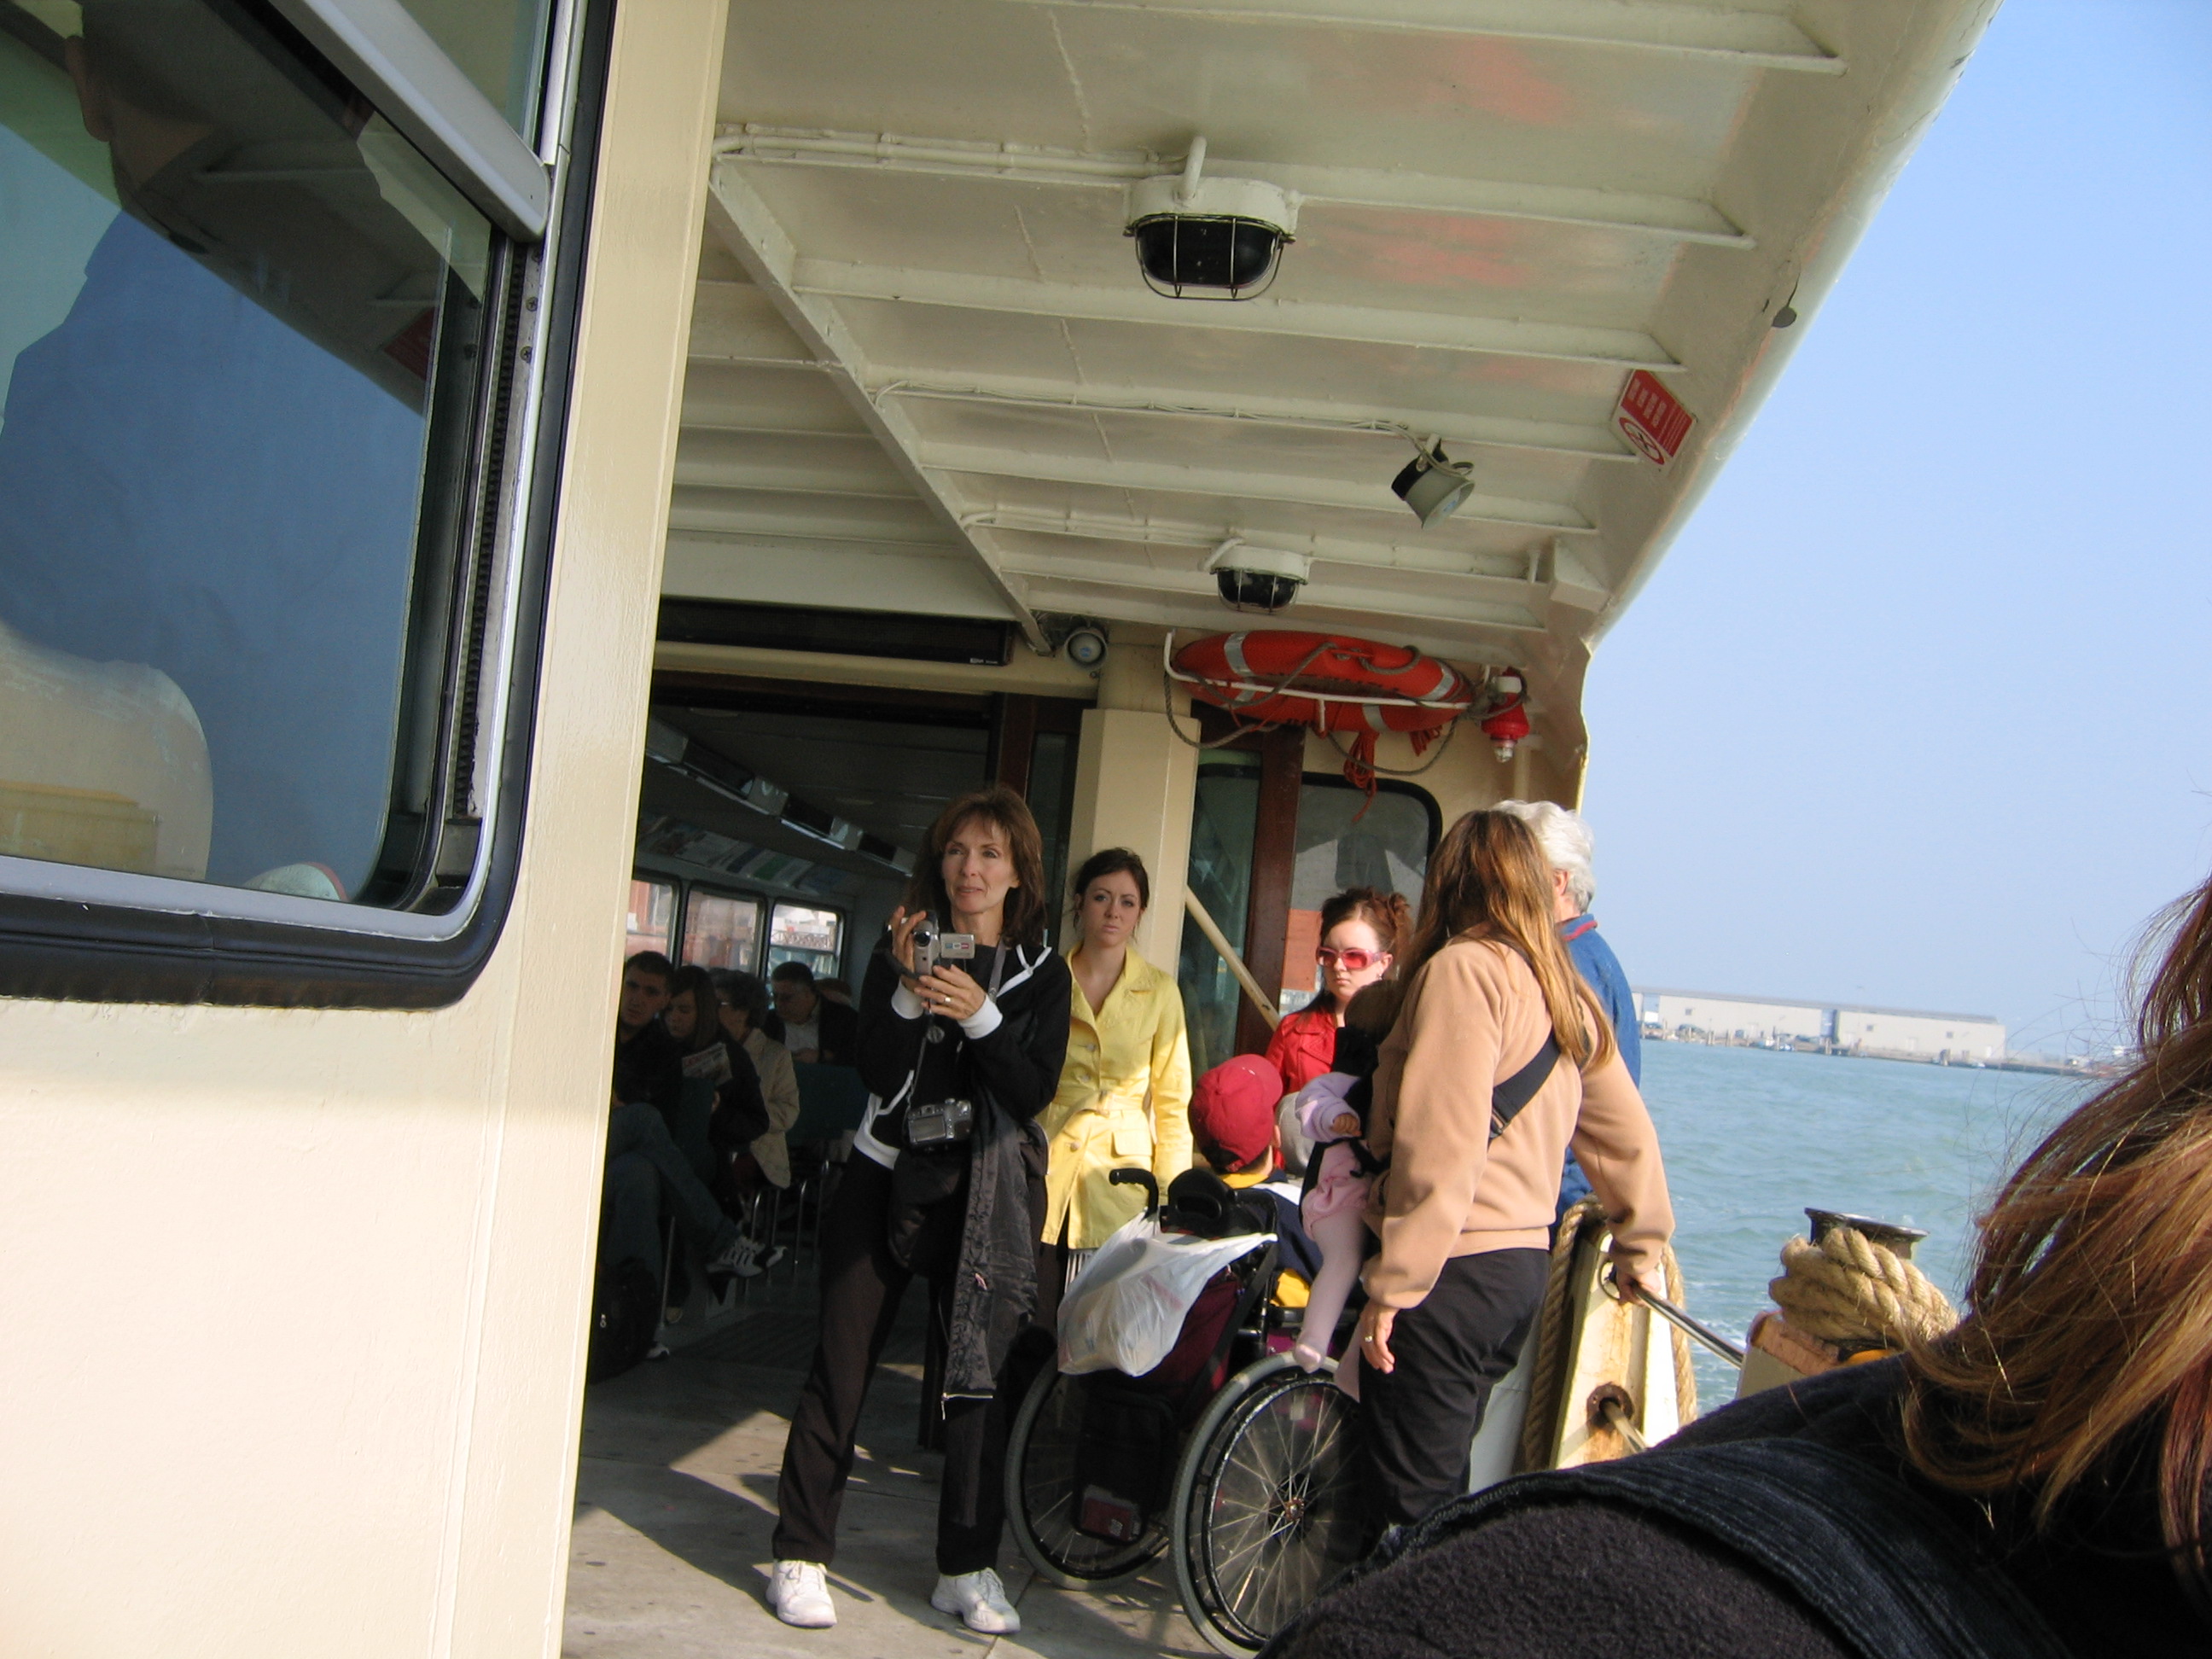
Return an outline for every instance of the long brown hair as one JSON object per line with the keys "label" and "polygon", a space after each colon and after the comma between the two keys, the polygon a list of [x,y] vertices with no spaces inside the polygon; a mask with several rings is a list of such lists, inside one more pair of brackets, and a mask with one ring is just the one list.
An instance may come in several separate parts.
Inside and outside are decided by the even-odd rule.
{"label": "long brown hair", "polygon": [[1909,1351],[1905,1430],[1911,1461],[1934,1481],[1958,1491],[1988,1494],[2033,1484],[2033,1518],[2045,1525],[2066,1492],[2145,1432],[2156,1432],[2161,1525],[2179,1574],[2201,1604],[2212,1601],[2205,1527],[2212,1496],[2212,883],[2169,908],[2149,933],[2139,964],[2170,928],[2172,939],[2139,1001],[2137,1058],[2124,1074],[2073,1113],[2026,1158],[1980,1223],[1966,1319],[1953,1331]]}
{"label": "long brown hair", "polygon": [[941,927],[951,925],[951,904],[943,883],[941,863],[946,844],[964,825],[979,821],[994,825],[1005,836],[1013,863],[1017,886],[1006,896],[1001,924],[1001,941],[1016,946],[1040,945],[1050,902],[1045,885],[1041,835],[1029,807],[1019,794],[1005,786],[995,786],[957,798],[940,813],[927,836],[903,899],[908,910],[927,909]]}
{"label": "long brown hair", "polygon": [[1516,948],[1535,975],[1559,1049],[1577,1067],[1601,1061],[1616,1050],[1608,1019],[1585,984],[1558,934],[1549,865],[1534,835],[1523,821],[1503,811],[1479,811],[1464,815],[1447,832],[1430,859],[1419,921],[1401,969],[1409,981],[1449,940],[1472,929]]}
{"label": "long brown hair", "polygon": [[[1413,924],[1409,906],[1401,895],[1361,885],[1340,891],[1324,902],[1320,911],[1319,939],[1323,941],[1334,928],[1346,921],[1358,921],[1369,926],[1376,935],[1381,951],[1395,957]],[[1320,990],[1304,1008],[1333,1012],[1336,1012],[1335,999],[1324,975]],[[1401,965],[1394,960],[1393,973],[1396,974]]]}

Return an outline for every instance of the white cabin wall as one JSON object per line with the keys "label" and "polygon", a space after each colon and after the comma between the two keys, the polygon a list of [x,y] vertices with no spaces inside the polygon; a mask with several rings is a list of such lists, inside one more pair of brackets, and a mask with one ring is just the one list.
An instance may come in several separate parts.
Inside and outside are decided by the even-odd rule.
{"label": "white cabin wall", "polygon": [[1097,685],[1097,706],[1083,714],[1070,836],[1070,877],[1092,852],[1117,845],[1138,851],[1150,873],[1151,904],[1133,939],[1136,950],[1146,961],[1172,972],[1179,957],[1199,752],[1191,744],[1178,739],[1169,723],[1170,694],[1176,722],[1188,737],[1197,737],[1187,692],[1165,682],[1159,665],[1165,629],[1139,624],[1115,624]]}
{"label": "white cabin wall", "polygon": [[646,689],[725,0],[661,0],[619,10],[550,615],[524,878],[500,945],[471,994],[451,1009],[416,1013],[0,1002],[1,1457],[9,1494],[0,1523],[0,1651],[87,1659],[210,1652],[232,1659],[557,1652],[605,1119],[606,1069]]}

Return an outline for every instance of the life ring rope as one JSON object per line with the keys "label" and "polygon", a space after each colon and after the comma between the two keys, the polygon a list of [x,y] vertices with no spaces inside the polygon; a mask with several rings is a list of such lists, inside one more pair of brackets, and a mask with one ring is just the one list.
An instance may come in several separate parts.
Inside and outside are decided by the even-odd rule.
{"label": "life ring rope", "polygon": [[[1172,662],[1176,633],[1170,629],[1163,647],[1163,670],[1167,678],[1177,683],[1252,693],[1256,697],[1294,697],[1320,703],[1415,708],[1440,712],[1462,713],[1473,708],[1473,698],[1410,698],[1378,694],[1334,694],[1291,686],[1305,665],[1273,684],[1244,679],[1225,680],[1176,670]],[[1319,655],[1319,648],[1308,658]]]}
{"label": "life ring rope", "polygon": [[[1304,635],[1301,630],[1246,632],[1203,636],[1185,647],[1184,655],[1199,653],[1188,667],[1178,666],[1174,629],[1163,642],[1162,671],[1167,719],[1178,738],[1200,750],[1223,747],[1251,731],[1286,725],[1304,726],[1327,736],[1343,757],[1346,778],[1373,796],[1378,775],[1415,776],[1436,765],[1462,717],[1471,711],[1480,695],[1460,672],[1409,647],[1395,647],[1349,636]],[[1176,683],[1189,686],[1199,699],[1223,710],[1232,720],[1232,731],[1217,740],[1191,739],[1176,723],[1171,691]],[[1416,757],[1437,747],[1425,764],[1412,769],[1379,768],[1375,760],[1376,739],[1393,732],[1407,736]],[[1304,646],[1303,653],[1279,677],[1255,664],[1247,650],[1255,641],[1268,644],[1279,661]],[[1326,657],[1332,660],[1316,678],[1323,684],[1355,685],[1364,677],[1376,684],[1349,693],[1303,683],[1314,665]],[[1408,696],[1401,688],[1409,675],[1415,684],[1444,695]],[[1337,739],[1339,731],[1352,734],[1349,748]]]}

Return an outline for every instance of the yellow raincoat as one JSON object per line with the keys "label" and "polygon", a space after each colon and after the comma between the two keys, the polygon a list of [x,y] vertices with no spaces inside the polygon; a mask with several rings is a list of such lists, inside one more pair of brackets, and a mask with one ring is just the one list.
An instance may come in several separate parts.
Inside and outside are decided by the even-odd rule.
{"label": "yellow raincoat", "polygon": [[1193,1145],[1188,1115],[1192,1084],[1182,1006],[1176,980],[1128,950],[1119,977],[1099,1010],[1092,1010],[1079,981],[1071,975],[1071,1024],[1066,1055],[1058,1091],[1039,1121],[1050,1142],[1045,1242],[1057,1242],[1064,1227],[1070,1249],[1094,1249],[1144,1207],[1141,1188],[1109,1185],[1109,1172],[1125,1165],[1149,1169],[1162,1189],[1192,1164]]}

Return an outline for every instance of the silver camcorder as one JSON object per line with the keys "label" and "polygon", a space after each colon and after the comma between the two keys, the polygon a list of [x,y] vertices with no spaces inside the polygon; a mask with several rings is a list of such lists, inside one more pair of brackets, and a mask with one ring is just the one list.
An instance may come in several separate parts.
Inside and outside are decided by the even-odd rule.
{"label": "silver camcorder", "polygon": [[972,961],[975,954],[975,941],[973,934],[939,932],[932,922],[927,921],[912,934],[915,978],[925,977],[943,961]]}
{"label": "silver camcorder", "polygon": [[971,1136],[974,1122],[974,1105],[965,1099],[953,1099],[908,1108],[904,1128],[908,1146],[917,1148],[932,1148],[966,1142]]}

